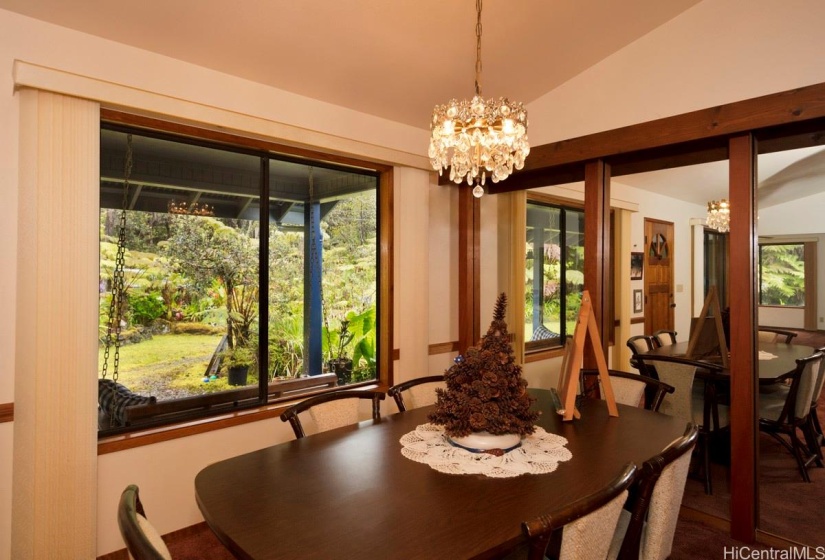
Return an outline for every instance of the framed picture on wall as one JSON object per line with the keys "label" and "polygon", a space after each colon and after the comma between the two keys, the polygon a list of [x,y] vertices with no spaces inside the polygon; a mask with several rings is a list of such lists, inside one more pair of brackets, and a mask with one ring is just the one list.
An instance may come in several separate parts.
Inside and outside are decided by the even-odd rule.
{"label": "framed picture on wall", "polygon": [[641,280],[643,277],[643,271],[644,253],[640,252],[631,252],[631,280]]}
{"label": "framed picture on wall", "polygon": [[643,310],[643,290],[639,289],[635,289],[633,292],[633,313],[641,313]]}

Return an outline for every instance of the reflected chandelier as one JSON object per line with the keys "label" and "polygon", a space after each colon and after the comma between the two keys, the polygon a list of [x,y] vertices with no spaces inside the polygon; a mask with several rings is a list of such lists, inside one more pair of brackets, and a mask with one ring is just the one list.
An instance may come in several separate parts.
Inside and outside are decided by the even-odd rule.
{"label": "reflected chandelier", "polygon": [[721,200],[708,202],[707,218],[706,221],[708,227],[716,230],[722,233],[728,232],[730,223],[730,206],[728,201],[724,199]]}
{"label": "reflected chandelier", "polygon": [[460,184],[465,178],[469,185],[475,184],[473,195],[481,198],[488,174],[494,183],[505,179],[516,169],[521,169],[530,150],[527,134],[527,114],[521,102],[510,102],[507,98],[483,99],[480,79],[482,68],[481,58],[482,12],[482,0],[477,0],[475,88],[475,96],[470,100],[451,100],[446,104],[436,106],[433,111],[431,126],[431,136],[428,153],[432,167],[440,173],[449,166],[451,180]]}

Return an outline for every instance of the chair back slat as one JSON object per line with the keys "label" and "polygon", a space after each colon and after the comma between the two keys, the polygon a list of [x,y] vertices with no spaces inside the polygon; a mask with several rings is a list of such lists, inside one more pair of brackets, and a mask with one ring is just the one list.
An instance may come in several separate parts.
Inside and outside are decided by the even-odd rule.
{"label": "chair back slat", "polygon": [[794,405],[794,419],[803,419],[810,413],[811,405],[818,380],[820,367],[823,361],[823,354],[818,352],[805,361],[801,366],[801,371],[799,375],[799,384]]}
{"label": "chair back slat", "polygon": [[359,405],[362,400],[371,400],[372,408],[372,420],[380,420],[380,401],[385,398],[385,393],[378,391],[347,390],[321,394],[311,397],[292,406],[283,412],[280,417],[282,421],[289,422],[297,438],[303,438],[306,434],[299,414],[307,411],[314,422],[318,431],[324,431],[356,423],[360,420],[359,415]]}
{"label": "chair back slat", "polygon": [[677,332],[672,330],[661,329],[653,333],[653,338],[657,343],[659,347],[671,345],[676,344],[677,340]]}
{"label": "chair back slat", "polygon": [[[692,409],[692,396],[691,392],[696,370],[696,366],[689,363],[682,363],[673,361],[655,360],[655,367],[661,381],[674,387],[674,393],[665,396],[659,411],[683,420],[688,423],[693,420]],[[646,366],[651,365],[654,361],[648,358],[640,357]]]}
{"label": "chair back slat", "polygon": [[670,555],[677,522],[690,462],[691,454],[698,440],[698,426],[688,422],[684,435],[669,445],[661,454],[645,462],[634,484],[632,495],[622,515],[628,518],[625,532],[617,531],[612,544],[609,557],[625,560],[643,558],[647,560],[663,560]]}
{"label": "chair back slat", "polygon": [[562,533],[560,558],[567,560],[589,560],[593,558],[606,558],[619,517],[628,494],[627,490],[634,478],[637,468],[629,462],[615,479],[598,491],[548,514],[543,515],[533,520],[522,523],[522,529],[528,539],[529,547],[528,560],[543,560],[549,543],[559,529],[563,529]]}
{"label": "chair back slat", "polygon": [[435,403],[437,399],[436,392],[436,388],[445,388],[444,375],[436,375],[417,378],[396,384],[387,391],[387,395],[392,397],[395,401],[399,411],[403,412],[409,409],[417,408]]}
{"label": "chair back slat", "polygon": [[[639,407],[643,393],[646,397],[644,407],[649,410],[658,411],[665,395],[674,392],[674,388],[668,384],[653,378],[635,373],[609,369],[608,371],[616,402]],[[585,377],[595,377],[600,384],[600,379],[598,369],[581,369],[581,375]],[[604,392],[600,390],[600,396],[604,400]],[[649,395],[645,389],[650,389]],[[595,397],[595,394],[587,394]]]}
{"label": "chair back slat", "polygon": [[[823,388],[825,385],[825,358],[819,362],[818,374],[812,397],[812,406],[815,408],[821,396]],[[825,347],[817,349],[817,352],[825,354]]]}
{"label": "chair back slat", "polygon": [[135,485],[129,485],[122,493],[119,502],[117,516],[119,529],[127,549],[128,555],[135,560],[171,560],[171,555],[166,545],[159,534],[146,518],[139,496],[139,488]]}

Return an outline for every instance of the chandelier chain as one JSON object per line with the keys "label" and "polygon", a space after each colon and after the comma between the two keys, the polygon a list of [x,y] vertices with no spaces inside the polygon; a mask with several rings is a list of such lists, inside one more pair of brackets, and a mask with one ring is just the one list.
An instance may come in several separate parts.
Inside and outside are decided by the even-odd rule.
{"label": "chandelier chain", "polygon": [[444,105],[435,105],[430,126],[431,135],[428,153],[432,167],[440,173],[449,168],[449,179],[458,184],[466,180],[468,185],[473,185],[473,196],[483,196],[485,183],[488,178],[496,183],[505,179],[516,170],[523,168],[525,159],[530,151],[527,135],[527,113],[522,103],[512,102],[505,97],[484,99],[482,95],[481,77],[482,73],[481,45],[482,31],[482,0],[476,0],[477,15],[476,32],[475,94],[472,99],[458,100],[454,98]]}
{"label": "chandelier chain", "polygon": [[476,95],[481,96],[482,94],[481,79],[482,69],[481,48],[482,26],[481,18],[482,10],[482,0],[476,0],[477,15],[476,32],[477,45],[476,52],[475,81],[475,91]]}

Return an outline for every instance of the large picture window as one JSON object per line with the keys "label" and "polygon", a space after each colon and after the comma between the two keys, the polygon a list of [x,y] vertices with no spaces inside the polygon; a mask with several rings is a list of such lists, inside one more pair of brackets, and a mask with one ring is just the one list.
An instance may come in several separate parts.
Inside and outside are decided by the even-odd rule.
{"label": "large picture window", "polygon": [[527,201],[527,230],[525,292],[525,331],[526,351],[562,346],[566,338],[573,334],[580,306],[584,280],[584,214],[582,210],[561,206]]}
{"label": "large picture window", "polygon": [[758,269],[759,279],[759,304],[766,306],[805,307],[805,243],[789,243],[787,244],[760,244]]}
{"label": "large picture window", "polygon": [[[226,146],[104,124],[101,133],[100,242],[100,430],[111,433],[194,415],[259,404],[314,390],[377,380],[378,374],[379,172],[320,161],[307,161],[243,147]],[[122,275],[122,289],[118,287],[117,276]]]}

